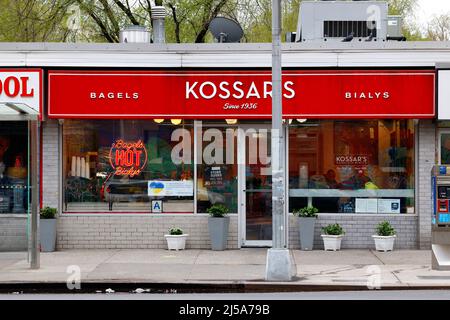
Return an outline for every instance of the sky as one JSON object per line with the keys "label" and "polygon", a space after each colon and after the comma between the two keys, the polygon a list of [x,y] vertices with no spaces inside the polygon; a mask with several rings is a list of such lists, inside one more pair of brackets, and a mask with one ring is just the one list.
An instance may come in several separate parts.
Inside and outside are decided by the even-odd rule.
{"label": "sky", "polygon": [[417,20],[422,27],[426,26],[427,21],[431,20],[432,16],[446,13],[450,13],[450,0],[418,0],[418,5],[415,11],[415,16]]}

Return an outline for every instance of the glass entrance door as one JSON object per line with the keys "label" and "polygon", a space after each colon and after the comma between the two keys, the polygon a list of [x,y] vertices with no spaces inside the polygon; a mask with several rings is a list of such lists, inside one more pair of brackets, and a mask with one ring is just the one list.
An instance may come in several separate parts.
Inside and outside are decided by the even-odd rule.
{"label": "glass entrance door", "polygon": [[241,186],[242,190],[241,205],[241,218],[243,242],[244,246],[272,246],[272,181],[270,164],[271,148],[271,141],[270,128],[267,126],[250,126],[241,128],[240,150],[241,158],[243,161],[241,173]]}

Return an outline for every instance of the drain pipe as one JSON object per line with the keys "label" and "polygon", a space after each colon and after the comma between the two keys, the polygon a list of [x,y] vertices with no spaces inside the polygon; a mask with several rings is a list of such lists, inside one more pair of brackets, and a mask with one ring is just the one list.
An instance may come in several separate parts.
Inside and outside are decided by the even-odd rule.
{"label": "drain pipe", "polygon": [[165,23],[166,11],[164,6],[153,6],[152,8],[152,12],[151,16],[153,29],[153,43],[161,44],[165,43]]}

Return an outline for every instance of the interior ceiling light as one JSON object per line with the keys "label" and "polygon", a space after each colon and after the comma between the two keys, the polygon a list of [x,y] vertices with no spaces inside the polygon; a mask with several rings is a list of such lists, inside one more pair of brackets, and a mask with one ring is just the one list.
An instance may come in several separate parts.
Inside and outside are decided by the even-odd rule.
{"label": "interior ceiling light", "polygon": [[165,120],[163,119],[154,119],[154,122],[159,124],[160,123],[161,123]]}
{"label": "interior ceiling light", "polygon": [[296,119],[299,123],[303,123],[307,121],[307,119]]}
{"label": "interior ceiling light", "polygon": [[183,119],[171,119],[171,123],[175,125],[177,125],[181,124],[182,120]]}
{"label": "interior ceiling light", "polygon": [[226,123],[230,125],[233,125],[237,123],[237,119],[225,119]]}

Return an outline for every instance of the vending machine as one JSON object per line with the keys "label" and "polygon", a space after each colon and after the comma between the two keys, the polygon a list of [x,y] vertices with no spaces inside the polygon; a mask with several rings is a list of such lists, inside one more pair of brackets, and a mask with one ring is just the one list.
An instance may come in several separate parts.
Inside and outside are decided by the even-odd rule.
{"label": "vending machine", "polygon": [[439,270],[450,270],[450,166],[437,165],[433,167],[431,174],[432,202],[432,252],[432,269]]}

